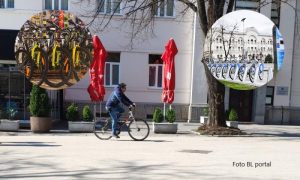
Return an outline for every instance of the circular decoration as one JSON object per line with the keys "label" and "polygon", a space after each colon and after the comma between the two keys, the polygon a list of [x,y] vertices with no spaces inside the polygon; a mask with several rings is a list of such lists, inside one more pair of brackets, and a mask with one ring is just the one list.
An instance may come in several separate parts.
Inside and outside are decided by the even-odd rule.
{"label": "circular decoration", "polygon": [[284,56],[284,41],[276,25],[267,17],[257,12],[246,10],[239,10],[225,15],[215,22],[207,34],[205,41],[203,61],[205,62],[209,70],[216,79],[228,87],[239,90],[250,90],[264,85],[270,81],[282,67]]}
{"label": "circular decoration", "polygon": [[44,11],[33,16],[23,24],[17,36],[15,43],[15,55],[18,69],[34,84],[46,89],[56,90],[66,88],[75,84],[82,79],[90,66],[92,60],[93,44],[91,33],[80,19],[68,12],[60,11]]}

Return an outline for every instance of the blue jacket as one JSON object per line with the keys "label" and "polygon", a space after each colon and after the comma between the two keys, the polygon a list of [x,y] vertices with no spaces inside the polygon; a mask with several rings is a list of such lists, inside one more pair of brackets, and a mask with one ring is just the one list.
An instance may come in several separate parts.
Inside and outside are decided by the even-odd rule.
{"label": "blue jacket", "polygon": [[129,106],[133,104],[133,102],[129,100],[129,98],[124,94],[119,86],[117,87],[115,87],[109,98],[106,103],[106,107],[108,108],[112,108],[118,106],[121,101],[124,105]]}

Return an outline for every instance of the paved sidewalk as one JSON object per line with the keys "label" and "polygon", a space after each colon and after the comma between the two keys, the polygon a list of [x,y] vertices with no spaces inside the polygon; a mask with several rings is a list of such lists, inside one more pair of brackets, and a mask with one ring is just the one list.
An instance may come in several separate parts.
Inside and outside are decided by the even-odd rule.
{"label": "paved sidewalk", "polygon": [[177,135],[151,134],[146,141],[140,142],[132,141],[126,133],[122,133],[120,140],[101,141],[91,133],[64,133],[34,134],[27,132],[11,134],[7,133],[0,133],[0,174],[0,179],[106,179],[228,179],[295,179],[299,179],[300,155],[300,138],[296,136],[281,136],[288,134],[292,134],[299,130],[299,126],[283,126],[241,125],[241,129],[249,131],[263,132],[268,128],[272,130],[272,136],[250,137],[220,137],[204,136],[188,133],[191,129],[195,129],[199,124],[180,124],[180,131]]}
{"label": "paved sidewalk", "polygon": [[[248,124],[239,124],[239,128],[243,131],[247,133],[249,135],[255,137],[267,137],[271,136],[284,137],[300,137],[300,126],[280,125],[270,125]],[[26,136],[29,135],[42,135],[40,136],[47,135],[68,135],[72,136],[73,135],[84,136],[93,133],[69,133],[66,126],[62,128],[57,128],[49,133],[43,134],[34,134],[28,129],[21,129],[20,132],[6,132],[0,131],[0,136],[3,135],[13,135],[11,136],[22,135]],[[198,123],[191,123],[179,122],[178,125],[178,133],[174,136],[178,135],[189,135],[194,134],[193,132],[202,124]],[[157,134],[156,133],[155,135],[151,129],[151,135],[154,136],[161,136]],[[166,134],[163,136],[173,136],[175,135],[173,134]],[[149,125],[152,130],[152,128],[152,124],[150,121]],[[127,134],[128,133],[123,131],[121,135]]]}

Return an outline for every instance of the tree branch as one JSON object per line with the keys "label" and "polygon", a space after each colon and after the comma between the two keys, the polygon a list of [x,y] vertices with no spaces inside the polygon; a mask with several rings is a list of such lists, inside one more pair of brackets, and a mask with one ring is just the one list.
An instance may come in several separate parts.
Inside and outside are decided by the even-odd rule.
{"label": "tree branch", "polygon": [[195,6],[195,2],[192,2],[188,0],[177,0],[182,3],[183,3],[193,10],[195,12],[197,12],[198,9],[196,5]]}
{"label": "tree branch", "polygon": [[198,13],[199,13],[198,15],[200,19],[200,23],[201,27],[202,30],[205,35],[205,37],[208,31],[208,21],[206,11],[205,1],[203,0],[197,0],[197,4],[199,8]]}
{"label": "tree branch", "polygon": [[232,12],[234,4],[234,1],[236,0],[229,0],[228,7],[226,13],[227,14],[231,12]]}

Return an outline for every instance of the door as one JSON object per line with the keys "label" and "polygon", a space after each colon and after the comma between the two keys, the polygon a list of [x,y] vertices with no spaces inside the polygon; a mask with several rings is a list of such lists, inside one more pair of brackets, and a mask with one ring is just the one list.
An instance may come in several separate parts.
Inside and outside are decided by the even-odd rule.
{"label": "door", "polygon": [[233,108],[237,111],[238,115],[238,121],[245,122],[251,122],[252,118],[252,106],[253,94],[253,90],[248,91],[236,90],[230,89],[230,90],[229,109]]}

